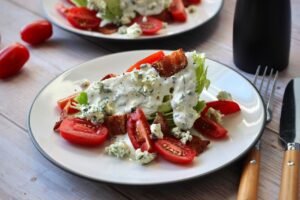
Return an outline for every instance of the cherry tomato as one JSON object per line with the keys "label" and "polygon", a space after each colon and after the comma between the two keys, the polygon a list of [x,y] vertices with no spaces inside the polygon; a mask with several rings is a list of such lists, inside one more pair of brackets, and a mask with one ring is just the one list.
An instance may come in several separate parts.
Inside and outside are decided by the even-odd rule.
{"label": "cherry tomato", "polygon": [[21,36],[22,40],[32,45],[37,45],[42,43],[48,39],[52,36],[52,25],[49,21],[45,20],[39,20],[25,26],[21,31]]}
{"label": "cherry tomato", "polygon": [[194,124],[194,129],[198,131],[198,132],[207,136],[211,138],[218,139],[224,138],[227,137],[227,130],[219,124],[212,120],[206,117],[202,116],[196,120]]}
{"label": "cherry tomato", "polygon": [[108,24],[102,27],[98,27],[98,31],[103,34],[110,34],[114,33],[118,31],[118,26],[113,24]]}
{"label": "cherry tomato", "polygon": [[187,7],[190,5],[196,5],[201,3],[201,0],[183,0],[184,6]]}
{"label": "cherry tomato", "polygon": [[28,60],[30,56],[29,52],[27,48],[21,44],[17,43],[14,44],[9,46],[5,48],[0,51],[0,78],[6,78],[16,74],[23,66]]}
{"label": "cherry tomato", "polygon": [[72,8],[71,8],[66,11],[66,15],[67,19],[70,23],[72,25],[77,28],[85,30],[90,30],[98,28],[101,21],[100,19],[96,17],[96,12],[88,9],[84,7],[74,7]]}
{"label": "cherry tomato", "polygon": [[182,0],[172,0],[171,5],[170,3],[169,9],[170,13],[171,13],[174,20],[180,22],[185,22],[187,20],[187,16],[184,5]]}
{"label": "cherry tomato", "polygon": [[148,35],[153,35],[157,33],[163,26],[163,24],[160,20],[153,17],[147,16],[149,17],[144,18],[143,16],[138,16],[132,21],[134,22],[140,25],[140,26],[142,30],[143,34]]}
{"label": "cherry tomato", "polygon": [[143,151],[153,152],[152,142],[150,138],[151,130],[150,131],[150,126],[142,110],[138,108],[135,112],[128,115],[127,125],[127,129],[128,135],[132,144],[135,149],[141,148],[142,152]]}
{"label": "cherry tomato", "polygon": [[72,143],[87,146],[95,146],[99,145],[105,141],[108,135],[108,131],[106,127],[102,125],[95,125],[93,124],[89,121],[83,119],[75,118],[65,118],[61,123],[59,127],[60,134],[63,138]]}
{"label": "cherry tomato", "polygon": [[73,99],[79,94],[75,93],[77,94],[74,94],[65,98],[58,100],[57,103],[58,107],[62,110],[64,110],[65,114],[73,114],[78,112],[79,110],[75,108],[75,105],[78,103]]}
{"label": "cherry tomato", "polygon": [[202,112],[201,114],[203,117],[209,108],[214,108],[214,109],[219,111],[223,114],[226,115],[235,113],[240,111],[240,108],[238,104],[232,101],[224,100],[220,100],[216,101],[213,101],[206,103],[206,107],[205,108]]}
{"label": "cherry tomato", "polygon": [[181,143],[179,140],[171,138],[166,138],[164,139],[158,139],[154,144],[155,150],[165,159],[171,162],[181,164],[188,164],[192,162],[196,154],[194,150],[187,146]]}
{"label": "cherry tomato", "polygon": [[134,70],[135,69],[140,69],[140,65],[142,64],[146,64],[147,63],[151,64],[159,60],[165,56],[164,52],[160,50],[161,51],[158,51],[144,58],[133,65],[126,71],[129,72],[130,72]]}
{"label": "cherry tomato", "polygon": [[101,80],[101,81],[104,80],[112,78],[118,76],[115,74],[108,74],[104,76]]}

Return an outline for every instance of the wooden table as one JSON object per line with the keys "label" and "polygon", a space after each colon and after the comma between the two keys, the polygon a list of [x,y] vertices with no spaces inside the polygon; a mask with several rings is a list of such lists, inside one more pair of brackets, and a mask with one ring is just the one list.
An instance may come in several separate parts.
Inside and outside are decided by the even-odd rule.
{"label": "wooden table", "polygon": [[[197,50],[206,52],[207,56],[235,68],[232,56],[232,31],[233,17],[236,0],[225,0],[224,6],[218,16],[204,26],[185,34],[161,41],[147,42],[120,42],[97,40],[92,40],[88,38],[83,38],[55,27],[52,39],[43,45],[36,47],[30,47],[31,58],[21,73],[7,80],[0,80],[0,199],[28,199],[32,200],[39,199],[72,200],[95,199],[189,199],[203,199],[208,200],[235,199],[237,192],[242,161],[238,161],[222,170],[204,177],[181,183],[168,185],[142,187],[114,185],[90,181],[76,176],[62,170],[52,164],[41,155],[34,146],[30,139],[27,128],[27,114],[33,99],[41,88],[53,78],[65,70],[94,58],[116,52],[137,49],[176,49],[182,47],[186,50]],[[278,86],[276,90],[273,122],[269,124],[262,137],[262,158],[259,191],[259,199],[277,199],[279,191],[282,159],[283,155],[282,150],[277,141],[280,111],[283,91],[289,79],[300,75],[300,1],[292,0],[293,17],[290,62],[289,68],[285,71],[280,73]],[[0,48],[20,40],[19,33],[22,26],[38,19],[44,18],[40,0],[0,0],[0,31],[2,38]]]}

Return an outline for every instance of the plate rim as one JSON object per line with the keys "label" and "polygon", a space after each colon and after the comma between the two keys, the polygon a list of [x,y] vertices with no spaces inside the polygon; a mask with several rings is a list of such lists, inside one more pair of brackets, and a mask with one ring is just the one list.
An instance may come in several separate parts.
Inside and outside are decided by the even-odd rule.
{"label": "plate rim", "polygon": [[161,182],[141,183],[131,183],[119,181],[113,181],[105,180],[85,175],[77,172],[62,165],[48,155],[39,144],[36,140],[32,132],[31,126],[30,122],[32,109],[37,99],[40,95],[50,84],[63,75],[74,69],[78,68],[82,65],[92,62],[101,58],[104,59],[110,56],[115,56],[119,54],[135,53],[140,52],[145,52],[149,51],[149,53],[155,51],[161,50],[166,51],[171,51],[173,50],[161,49],[146,49],[140,50],[127,51],[116,53],[109,54],[102,56],[100,56],[82,63],[74,66],[64,71],[50,80],[47,84],[42,87],[33,100],[30,106],[27,117],[27,126],[29,135],[34,145],[37,149],[43,156],[45,158],[53,164],[59,168],[67,172],[79,177],[95,182],[106,183],[120,185],[145,186],[158,185],[162,185],[175,183],[179,183],[187,181],[206,176],[226,167],[240,159],[243,156],[258,142],[262,136],[264,129],[266,125],[266,116],[267,118],[266,108],[262,97],[257,88],[253,84],[250,80],[248,80],[245,76],[235,69],[232,68],[227,65],[215,60],[208,58],[207,59],[215,62],[222,65],[228,69],[238,74],[250,84],[258,95],[259,99],[262,103],[263,111],[263,123],[258,134],[256,139],[249,146],[249,147],[242,152],[235,158],[219,167],[212,170],[208,172],[197,175],[190,177],[184,178],[177,180],[165,181]]}
{"label": "plate rim", "polygon": [[225,0],[220,0],[221,2],[216,12],[209,18],[205,20],[200,24],[178,32],[170,34],[158,35],[144,37],[132,38],[118,38],[106,36],[105,34],[99,35],[90,34],[90,31],[86,31],[67,26],[61,25],[58,22],[58,21],[51,17],[48,10],[45,5],[47,0],[42,0],[42,8],[45,15],[47,19],[53,23],[56,26],[68,32],[83,36],[101,39],[105,40],[120,41],[140,41],[157,40],[175,36],[191,31],[202,26],[206,24],[217,16],[223,8]]}

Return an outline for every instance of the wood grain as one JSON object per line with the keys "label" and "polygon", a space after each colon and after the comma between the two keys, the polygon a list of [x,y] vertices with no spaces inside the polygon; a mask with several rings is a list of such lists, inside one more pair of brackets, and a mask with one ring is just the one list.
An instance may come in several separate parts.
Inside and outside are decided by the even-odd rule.
{"label": "wood grain", "polygon": [[[217,172],[204,177],[177,184],[143,187],[111,185],[90,181],[70,174],[58,168],[45,159],[34,147],[27,133],[26,123],[28,110],[37,92],[54,77],[73,66],[97,57],[116,52],[138,49],[172,49],[183,48],[187,50],[196,50],[206,52],[208,57],[225,64],[237,70],[232,59],[232,26],[236,0],[225,0],[224,5],[219,15],[208,23],[188,33],[167,39],[147,42],[120,42],[86,38],[64,31],[57,27],[54,28],[54,36],[46,44],[36,47],[30,47],[31,58],[21,73],[7,80],[0,80],[0,95],[1,99],[0,110],[0,199],[81,199],[135,199],[139,200],[160,199],[203,199],[207,200],[214,199],[236,199],[240,174],[243,161],[242,159]],[[281,165],[283,157],[282,149],[278,144],[278,133],[282,98],[285,86],[290,79],[300,75],[300,1],[292,0],[292,35],[290,61],[288,69],[280,73],[274,101],[274,117],[262,137],[260,180],[258,187],[258,199],[264,200],[277,199],[279,194],[281,171]],[[26,2],[19,0],[0,0],[0,32],[2,37],[0,48],[17,41],[21,42],[18,31],[26,24],[37,19],[45,18],[41,5],[42,1],[36,0],[27,0]],[[240,72],[251,80],[253,75]]]}

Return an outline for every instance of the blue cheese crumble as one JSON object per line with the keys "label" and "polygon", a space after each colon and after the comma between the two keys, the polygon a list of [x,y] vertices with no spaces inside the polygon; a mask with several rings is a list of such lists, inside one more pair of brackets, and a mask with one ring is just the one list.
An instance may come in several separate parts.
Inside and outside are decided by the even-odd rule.
{"label": "blue cheese crumble", "polygon": [[181,143],[186,144],[187,141],[191,141],[193,137],[190,132],[191,131],[183,131],[179,129],[181,128],[177,127],[174,127],[171,131],[171,133],[173,136],[181,141]]}
{"label": "blue cheese crumble", "polygon": [[140,26],[141,25],[139,25],[136,23],[133,24],[127,28],[126,33],[129,38],[139,38],[137,37],[141,36],[142,32],[142,30]]}
{"label": "blue cheese crumble", "polygon": [[147,151],[142,152],[140,148],[138,148],[135,152],[135,160],[141,164],[144,165],[149,163],[155,159],[156,155],[155,153],[150,153]]}
{"label": "blue cheese crumble", "polygon": [[232,98],[231,94],[225,91],[220,91],[217,96],[217,99],[220,100],[230,100],[231,102]]}
{"label": "blue cheese crumble", "polygon": [[223,116],[220,111],[216,110],[215,109],[210,107],[207,111],[206,116],[216,122],[220,124],[222,124],[223,120],[222,119]]}
{"label": "blue cheese crumble", "polygon": [[164,135],[163,134],[161,128],[161,124],[152,124],[150,127],[151,133],[150,137],[152,138],[150,139],[162,139]]}
{"label": "blue cheese crumble", "polygon": [[116,141],[116,142],[105,148],[105,151],[108,155],[117,157],[118,158],[125,158],[130,156],[130,150],[128,145],[123,141]]}

